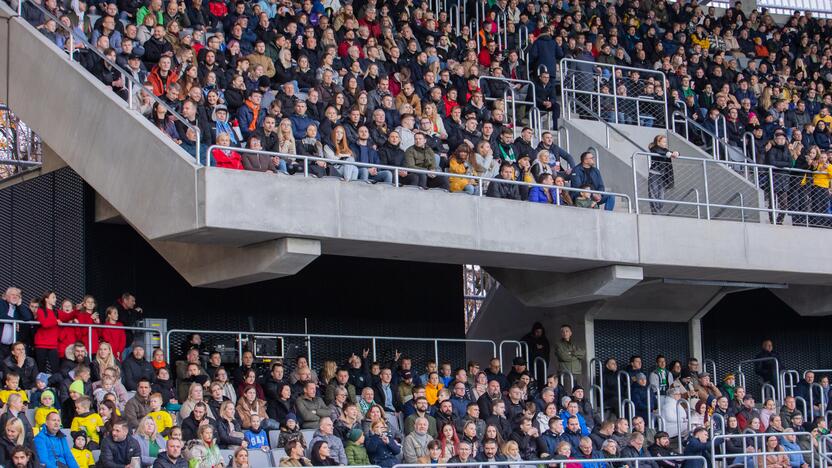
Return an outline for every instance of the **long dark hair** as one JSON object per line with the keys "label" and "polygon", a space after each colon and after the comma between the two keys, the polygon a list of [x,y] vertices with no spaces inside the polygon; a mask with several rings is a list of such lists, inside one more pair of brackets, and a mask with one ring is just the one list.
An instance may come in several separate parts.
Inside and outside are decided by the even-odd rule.
{"label": "long dark hair", "polygon": [[310,460],[313,466],[334,466],[339,464],[335,460],[330,457],[325,458],[321,458],[319,453],[322,445],[328,442],[324,440],[318,440],[312,447],[310,455]]}

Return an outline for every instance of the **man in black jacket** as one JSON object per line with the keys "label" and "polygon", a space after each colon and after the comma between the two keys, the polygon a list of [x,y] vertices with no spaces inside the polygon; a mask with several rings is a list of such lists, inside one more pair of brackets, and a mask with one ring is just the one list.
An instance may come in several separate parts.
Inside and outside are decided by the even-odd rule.
{"label": "man in black jacket", "polygon": [[166,443],[166,451],[159,453],[152,467],[155,468],[188,468],[188,462],[182,455],[182,450],[183,444],[181,440],[175,439],[169,439]]}
{"label": "man in black jacket", "polygon": [[155,373],[151,364],[145,360],[145,351],[142,346],[136,345],[133,349],[131,355],[122,362],[123,383],[127,391],[136,391],[138,383],[142,378],[153,381],[155,377]]}
{"label": "man in black jacket", "polygon": [[96,465],[106,468],[120,468],[131,465],[133,457],[141,457],[141,449],[137,440],[129,435],[129,429],[126,420],[117,420],[114,424],[111,434],[104,436],[101,445],[101,449],[100,460]]}
{"label": "man in black jacket", "polygon": [[[3,374],[15,373],[20,376],[20,381],[19,388],[27,390],[35,387],[38,371],[36,363],[34,359],[26,356],[26,346],[21,342],[16,342],[11,345],[11,354],[2,361],[2,366]],[[2,307],[0,304],[0,311]]]}
{"label": "man in black jacket", "polygon": [[[782,210],[789,210],[788,197],[788,189],[790,185],[788,172],[784,170],[775,170],[773,175],[772,188],[775,200],[769,200],[770,208],[781,210],[776,217],[777,224],[782,224],[785,215]],[[766,146],[765,164],[784,169],[791,167],[792,160],[787,143],[785,131],[777,130],[773,142]],[[774,379],[770,379],[768,375],[764,377],[764,382],[774,382]],[[774,222],[774,217],[772,212],[770,216],[772,222]],[[771,195],[767,192],[767,197],[771,199]]]}
{"label": "man in black jacket", "polygon": [[[496,182],[490,182],[486,194],[488,197],[497,198],[517,200],[521,200],[519,186],[515,184],[500,183]],[[514,181],[514,167],[510,162],[505,162],[501,164],[499,179]]]}

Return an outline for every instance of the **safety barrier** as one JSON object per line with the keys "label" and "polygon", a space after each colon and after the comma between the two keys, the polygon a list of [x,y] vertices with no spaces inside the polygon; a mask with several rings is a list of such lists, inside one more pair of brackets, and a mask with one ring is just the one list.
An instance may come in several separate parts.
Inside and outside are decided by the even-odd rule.
{"label": "safety barrier", "polygon": [[[104,329],[127,330],[155,334],[159,334],[159,339],[160,347],[163,351],[167,351],[167,346],[164,345],[164,339],[162,331],[158,329],[147,327],[124,326],[116,325],[100,324],[60,323],[57,327],[68,328],[85,328],[88,330],[87,343],[93,343],[92,339],[93,329]],[[12,328],[12,340],[17,342],[18,329],[20,325],[35,326],[39,326],[42,324],[38,321],[29,321],[6,319],[0,319],[0,323],[5,324],[15,324]]]}
{"label": "safety barrier", "polygon": [[809,393],[809,418],[807,422],[813,421],[815,417],[815,411],[814,390],[817,387],[820,399],[819,405],[820,409],[819,410],[820,414],[824,414],[826,410],[827,406],[827,400],[828,396],[826,391],[818,382],[814,382],[810,384]]}
{"label": "safety barrier", "polygon": [[308,178],[310,162],[323,162],[336,166],[354,166],[360,168],[373,168],[392,172],[393,187],[399,187],[400,177],[399,172],[404,171],[408,173],[421,174],[434,177],[461,178],[477,182],[476,195],[481,197],[485,195],[485,183],[494,183],[533,187],[540,187],[546,189],[554,189],[554,205],[560,205],[562,196],[561,191],[573,193],[578,193],[582,192],[621,199],[626,203],[628,212],[632,214],[632,200],[630,196],[624,193],[600,191],[595,190],[516,181],[463,174],[459,174],[403,167],[358,162],[354,161],[330,159],[326,158],[255,150],[217,145],[213,145],[208,149],[209,161],[211,153],[215,150],[252,154],[259,154],[272,156],[291,161],[300,159],[303,163],[303,175]]}
{"label": "safety barrier", "polygon": [[[724,434],[716,435],[710,439],[711,454],[710,466],[717,467],[717,461],[723,461],[725,466],[741,464],[745,466],[749,465],[748,458],[752,458],[753,467],[764,468],[767,466],[766,455],[785,455],[794,454],[809,455],[810,460],[808,463],[811,468],[815,467],[816,449],[815,445],[810,443],[810,448],[806,449],[783,451],[771,451],[767,450],[767,440],[770,436],[778,438],[792,436],[798,437],[803,436],[814,437],[811,433],[807,432],[773,433],[754,433],[732,434]],[[749,447],[745,440],[749,440],[753,444],[754,452],[741,454],[731,453],[718,453],[715,449],[718,441],[726,441],[731,439],[741,439],[744,447]],[[755,463],[753,459],[761,458],[762,463]],[[734,463],[730,462],[735,459]]]}
{"label": "safety barrier", "polygon": [[173,362],[170,348],[171,336],[175,334],[190,334],[194,333],[209,335],[228,335],[236,337],[238,345],[236,349],[239,364],[242,364],[244,348],[243,344],[253,337],[264,338],[276,338],[280,339],[291,337],[304,339],[306,346],[306,356],[309,366],[313,368],[312,339],[341,340],[361,340],[369,343],[370,355],[373,361],[377,360],[378,354],[378,341],[405,341],[410,342],[433,343],[434,357],[437,364],[441,362],[439,350],[439,343],[460,343],[490,345],[493,357],[497,355],[498,349],[497,345],[493,340],[454,338],[431,338],[359,335],[340,335],[305,333],[290,333],[247,331],[208,330],[186,329],[170,329],[165,336],[165,348],[167,362]]}
{"label": "safety barrier", "polygon": [[[575,378],[572,372],[567,370],[561,370],[558,376],[558,379],[561,386],[564,386],[567,392],[571,392],[575,385]],[[568,387],[564,385],[566,380],[565,377],[568,377],[570,383]]]}
{"label": "safety barrier", "polygon": [[624,411],[623,404],[624,399],[622,399],[622,378],[623,376],[626,383],[626,387],[627,391],[626,396],[626,400],[632,400],[631,387],[631,379],[628,373],[623,370],[621,370],[616,373],[616,381],[617,395],[619,415],[623,415]]}
{"label": "safety barrier", "polygon": [[503,347],[506,345],[515,345],[515,357],[525,357],[528,361],[529,352],[528,343],[520,341],[514,340],[502,340],[498,345],[498,358],[500,362],[501,368],[506,369],[512,365],[505,366],[503,355]]}
{"label": "safety barrier", "polygon": [[538,368],[538,363],[540,363],[543,370],[543,376],[544,382],[548,377],[548,364],[546,359],[540,356],[537,356],[532,363],[532,368],[535,380],[538,382],[541,382],[541,377],[538,371],[539,367]]}
{"label": "safety barrier", "polygon": [[[712,359],[703,359],[702,363],[703,365],[703,372],[710,373],[712,381],[719,381],[719,377],[717,371],[716,362]],[[709,369],[709,363],[710,365],[710,372]]]}
{"label": "safety barrier", "polygon": [[[708,460],[702,456],[681,455],[669,457],[627,457],[605,458],[591,458],[587,459],[573,458],[561,461],[555,460],[539,460],[505,461],[501,462],[493,461],[482,461],[462,463],[453,463],[441,462],[441,467],[464,467],[481,468],[486,466],[491,467],[516,466],[545,466],[562,465],[566,464],[571,465],[592,465],[599,464],[633,462],[626,464],[632,468],[638,468],[640,462],[654,461],[660,461],[672,463],[693,460],[701,462],[703,467],[707,466]],[[396,464],[391,468],[432,468],[437,466],[428,462],[423,464]]]}
{"label": "safety barrier", "polygon": [[800,373],[796,370],[785,370],[781,372],[781,388],[783,388],[785,395],[783,396],[794,396],[794,392],[797,383],[800,379]]}
{"label": "safety barrier", "polygon": [[681,429],[681,419],[679,415],[680,406],[685,405],[687,418],[686,417],[687,434],[690,435],[692,428],[692,424],[691,420],[692,412],[690,401],[686,399],[681,399],[676,401],[675,405],[676,419],[676,425],[678,444],[678,446],[680,453],[683,449],[683,433]]}
{"label": "safety barrier", "polygon": [[[604,362],[599,358],[591,358],[588,364],[590,379],[590,385],[592,389],[597,389],[599,397],[597,404],[591,400],[590,401],[593,405],[593,407],[598,408],[601,418],[604,418],[605,413],[604,410],[604,397],[603,384]],[[594,392],[590,391],[590,397],[592,398]],[[596,381],[596,368],[597,370],[597,384]]]}
{"label": "safety barrier", "polygon": [[[571,103],[581,100],[590,108],[595,107],[602,118],[615,123],[670,129],[667,102],[663,94],[668,88],[664,72],[564,58],[560,61],[563,115],[569,118],[573,111]],[[647,90],[653,88],[652,94]],[[606,85],[608,91],[603,90]],[[632,96],[628,93],[638,94]]]}

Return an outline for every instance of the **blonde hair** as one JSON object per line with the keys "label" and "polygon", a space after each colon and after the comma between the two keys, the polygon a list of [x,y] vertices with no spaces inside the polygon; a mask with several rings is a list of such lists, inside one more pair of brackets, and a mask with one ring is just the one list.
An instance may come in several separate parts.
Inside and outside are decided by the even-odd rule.
{"label": "blonde hair", "polygon": [[509,456],[509,451],[513,450],[514,451],[519,451],[519,447],[516,441],[506,441],[508,442],[504,443],[501,449],[501,453],[506,456]]}
{"label": "blonde hair", "polygon": [[325,360],[322,367],[321,372],[321,377],[323,381],[328,382],[335,377],[335,375],[337,368],[337,363],[332,360]]}
{"label": "blonde hair", "polygon": [[[137,434],[148,439],[154,439],[157,432],[157,428],[155,420],[150,416],[146,416],[141,419],[138,426],[136,430],[136,434]],[[153,432],[149,434],[145,429],[147,422],[153,423]]]}
{"label": "blonde hair", "polygon": [[[201,390],[203,388],[201,384],[194,382],[192,382],[188,390],[188,400],[191,400],[191,398],[195,389],[198,388]],[[201,399],[197,401],[202,401],[202,399]],[[203,398],[204,396],[204,391],[203,393]]]}
{"label": "blonde hair", "polygon": [[[111,345],[107,341],[102,341],[99,345],[98,349],[95,356],[95,362],[98,363],[100,369],[102,370],[116,367],[114,356]],[[103,360],[100,356],[99,351],[105,347],[109,350],[109,356]]]}
{"label": "blonde hair", "polygon": [[16,417],[12,417],[8,419],[4,428],[4,437],[5,435],[5,430],[10,426],[14,426],[18,431],[17,441],[14,441],[16,445],[23,445],[25,440],[26,433],[23,426],[22,421]]}

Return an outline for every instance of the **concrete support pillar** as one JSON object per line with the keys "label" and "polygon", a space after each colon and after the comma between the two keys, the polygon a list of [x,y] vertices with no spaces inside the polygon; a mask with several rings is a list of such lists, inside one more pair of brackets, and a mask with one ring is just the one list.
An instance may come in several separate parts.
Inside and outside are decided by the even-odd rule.
{"label": "concrete support pillar", "polygon": [[701,330],[701,319],[697,318],[692,318],[688,323],[688,331],[689,347],[691,356],[702,362],[703,358],[702,333]]}

